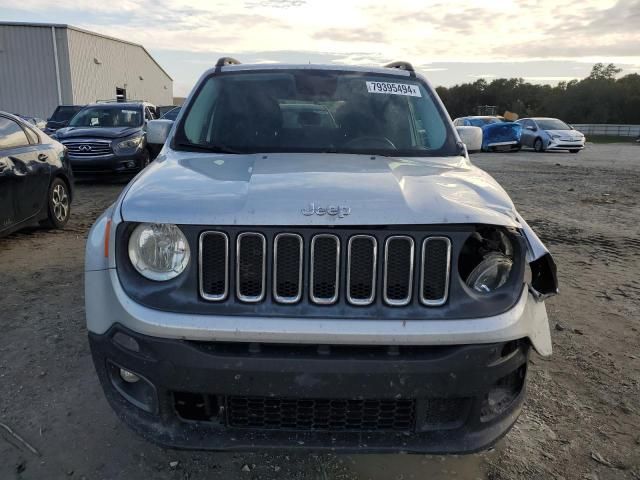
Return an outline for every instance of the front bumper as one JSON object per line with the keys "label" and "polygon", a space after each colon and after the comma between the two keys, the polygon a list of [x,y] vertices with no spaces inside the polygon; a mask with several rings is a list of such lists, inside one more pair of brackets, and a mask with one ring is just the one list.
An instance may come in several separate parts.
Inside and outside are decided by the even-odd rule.
{"label": "front bumper", "polygon": [[132,174],[141,170],[143,159],[145,155],[144,148],[135,153],[127,155],[118,155],[114,154],[91,157],[77,157],[70,154],[69,158],[72,169],[76,175],[114,174]]}
{"label": "front bumper", "polygon": [[[175,448],[227,450],[285,448],[328,449],[340,451],[466,453],[487,448],[505,434],[517,419],[524,399],[526,370],[529,347],[528,341],[441,347],[407,347],[299,346],[247,343],[201,342],[145,336],[116,324],[103,334],[88,334],[94,362],[106,395],[115,412],[134,430],[149,440]],[[126,399],[131,384],[123,383],[118,373],[121,367],[143,378],[143,385],[150,385],[141,405]],[[369,402],[368,407],[358,410],[362,402]]]}
{"label": "front bumper", "polygon": [[486,144],[485,150],[492,150],[505,151],[518,150],[522,147],[520,141],[516,140],[506,141],[491,142]]}
{"label": "front bumper", "polygon": [[551,140],[547,146],[547,150],[581,150],[585,148],[584,141],[565,141],[561,140]]}

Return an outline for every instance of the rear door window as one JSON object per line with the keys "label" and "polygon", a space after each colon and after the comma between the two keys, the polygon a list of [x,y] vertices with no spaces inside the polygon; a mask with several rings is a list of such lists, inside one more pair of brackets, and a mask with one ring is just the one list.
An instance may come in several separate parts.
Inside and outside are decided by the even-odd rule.
{"label": "rear door window", "polygon": [[17,122],[5,117],[0,117],[0,149],[14,148],[29,145],[30,143],[25,132]]}

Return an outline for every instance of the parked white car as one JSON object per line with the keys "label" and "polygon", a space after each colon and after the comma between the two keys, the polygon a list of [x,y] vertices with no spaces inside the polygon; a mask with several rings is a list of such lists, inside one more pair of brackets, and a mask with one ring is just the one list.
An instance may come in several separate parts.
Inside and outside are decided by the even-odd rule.
{"label": "parked white car", "polygon": [[549,150],[568,150],[572,153],[577,153],[584,148],[585,142],[585,137],[583,134],[561,120],[553,118],[536,117],[538,118],[524,118],[517,121],[523,127],[521,139],[521,143],[523,147],[529,147],[538,152],[543,152]]}

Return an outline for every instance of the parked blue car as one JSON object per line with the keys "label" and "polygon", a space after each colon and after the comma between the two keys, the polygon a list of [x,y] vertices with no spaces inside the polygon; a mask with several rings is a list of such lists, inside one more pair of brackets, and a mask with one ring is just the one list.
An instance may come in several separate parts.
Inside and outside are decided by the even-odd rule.
{"label": "parked blue car", "polygon": [[454,120],[454,126],[473,126],[480,127],[483,131],[482,151],[519,151],[521,147],[522,126],[520,124],[508,121],[502,117],[496,116],[469,116],[458,118]]}

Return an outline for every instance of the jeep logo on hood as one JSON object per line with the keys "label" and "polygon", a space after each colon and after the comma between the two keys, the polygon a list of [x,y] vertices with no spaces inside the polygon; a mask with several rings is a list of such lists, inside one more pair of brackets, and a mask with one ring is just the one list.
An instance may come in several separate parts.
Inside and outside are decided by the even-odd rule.
{"label": "jeep logo on hood", "polygon": [[326,207],[317,205],[312,202],[300,211],[305,216],[317,215],[322,216],[327,215],[334,216],[338,216],[338,218],[343,218],[346,216],[350,215],[351,211],[350,207],[339,205],[327,205]]}

